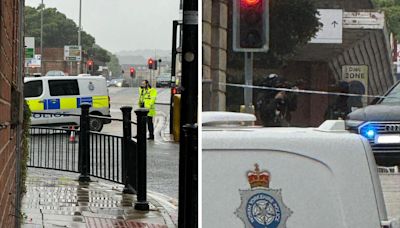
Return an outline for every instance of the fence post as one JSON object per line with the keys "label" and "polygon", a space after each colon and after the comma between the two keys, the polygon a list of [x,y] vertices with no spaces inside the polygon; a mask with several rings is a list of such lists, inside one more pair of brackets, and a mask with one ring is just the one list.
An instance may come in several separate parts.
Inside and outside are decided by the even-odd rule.
{"label": "fence post", "polygon": [[89,113],[89,109],[92,105],[85,103],[84,103],[79,106],[81,106],[80,127],[79,149],[79,162],[80,172],[79,181],[89,182],[90,180],[89,174],[90,172],[90,144]]}
{"label": "fence post", "polygon": [[187,124],[183,126],[183,145],[183,153],[180,153],[179,164],[179,198],[178,221],[178,228],[191,227],[195,228],[198,227],[197,221],[198,205],[198,140],[198,129],[197,124]]}
{"label": "fence post", "polygon": [[132,194],[136,194],[136,178],[135,174],[136,168],[136,151],[131,151],[133,150],[132,145],[132,135],[131,118],[132,106],[124,106],[120,108],[122,112],[123,116],[123,129],[122,160],[122,165],[123,179],[124,185],[123,193]]}
{"label": "fence post", "polygon": [[147,141],[146,136],[147,131],[146,128],[148,109],[142,108],[135,110],[137,117],[137,173],[136,171],[137,179],[137,201],[135,204],[135,209],[145,211],[149,211],[149,204],[147,201],[147,150],[146,146]]}

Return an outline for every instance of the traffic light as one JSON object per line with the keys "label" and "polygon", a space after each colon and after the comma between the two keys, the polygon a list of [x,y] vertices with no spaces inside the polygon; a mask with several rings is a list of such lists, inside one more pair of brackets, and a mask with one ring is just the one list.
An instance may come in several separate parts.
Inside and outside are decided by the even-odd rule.
{"label": "traffic light", "polygon": [[135,68],[134,67],[130,67],[130,77],[134,78],[135,76]]}
{"label": "traffic light", "polygon": [[87,63],[87,67],[89,72],[92,72],[93,70],[93,60],[88,60]]}
{"label": "traffic light", "polygon": [[157,59],[155,62],[154,60],[154,70],[157,70],[158,63]]}
{"label": "traffic light", "polygon": [[268,0],[235,0],[234,6],[233,19],[233,47],[234,51],[243,52],[267,52],[269,49],[269,4]]}
{"label": "traffic light", "polygon": [[148,61],[148,69],[153,69],[154,60],[151,58],[149,58]]}
{"label": "traffic light", "polygon": [[176,87],[172,87],[171,90],[171,94],[174,95],[178,93],[176,92],[178,92]]}

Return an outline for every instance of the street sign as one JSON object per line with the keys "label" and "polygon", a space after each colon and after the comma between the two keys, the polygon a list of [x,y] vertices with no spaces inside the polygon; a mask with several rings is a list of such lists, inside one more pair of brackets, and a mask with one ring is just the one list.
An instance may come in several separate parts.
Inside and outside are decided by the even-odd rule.
{"label": "street sign", "polygon": [[320,31],[317,32],[316,37],[311,39],[312,40],[308,43],[338,43],[338,44],[342,43],[343,31],[343,10],[341,9],[319,9],[318,11],[320,15],[319,16],[319,20],[323,25]]}
{"label": "street sign", "polygon": [[380,12],[344,12],[343,15],[343,27],[347,29],[383,29],[385,25],[385,18],[384,13]]}
{"label": "street sign", "polygon": [[[342,66],[342,80],[348,82],[349,84],[349,93],[354,94],[358,94],[367,95],[368,93],[368,66],[366,65],[346,65]],[[367,103],[367,98],[363,99],[356,97],[349,97],[348,102],[351,102],[353,107],[357,107],[361,105],[366,105]]]}
{"label": "street sign", "polygon": [[41,55],[39,54],[35,55],[34,56],[32,59],[26,59],[25,62],[25,67],[36,68],[42,67],[41,66]]}
{"label": "street sign", "polygon": [[35,38],[33,37],[25,37],[25,59],[32,59],[34,58],[35,50],[34,52],[35,46]]}
{"label": "street sign", "polygon": [[67,61],[81,61],[81,50],[82,52],[81,46],[73,45],[75,46],[64,46],[64,60]]}

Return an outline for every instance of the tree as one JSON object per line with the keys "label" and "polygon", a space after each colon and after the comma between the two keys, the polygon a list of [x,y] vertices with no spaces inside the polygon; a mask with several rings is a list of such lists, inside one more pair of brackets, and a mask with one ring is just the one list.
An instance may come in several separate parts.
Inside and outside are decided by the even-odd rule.
{"label": "tree", "polygon": [[[43,47],[60,48],[64,48],[65,45],[77,45],[78,41],[78,27],[74,21],[68,18],[62,13],[58,12],[56,8],[47,8],[43,10]],[[108,51],[95,44],[95,38],[84,31],[81,31],[81,43],[83,50],[87,55],[90,58],[94,60],[94,69],[97,69],[99,65],[104,65],[111,60],[111,58]],[[40,32],[41,10],[43,6],[40,6],[36,8],[25,6],[25,36],[30,37],[35,37],[36,48],[40,46]]]}
{"label": "tree", "polygon": [[109,62],[107,64],[108,69],[111,71],[114,77],[118,77],[121,74],[122,70],[120,63],[119,65],[119,60],[116,55],[109,53],[109,54],[111,58]]}
{"label": "tree", "polygon": [[[43,47],[55,47],[62,48],[66,45],[76,45],[78,42],[78,27],[73,20],[69,19],[62,13],[58,12],[56,8],[47,8],[43,10]],[[40,33],[41,11],[41,5],[37,8],[26,6],[25,9],[25,36],[35,37],[35,46],[40,46]],[[95,38],[83,31],[81,33],[81,38],[83,49],[91,48],[95,42]]]}
{"label": "tree", "polygon": [[[270,40],[268,53],[255,53],[255,66],[260,65],[275,68],[282,66],[286,59],[293,55],[298,47],[307,44],[310,39],[318,32],[322,25],[317,17],[319,14],[313,0],[280,0],[278,1],[270,1],[270,27]],[[240,66],[243,58],[243,53],[234,53],[231,51],[229,60],[231,65]],[[232,47],[232,43],[228,43],[228,47]]]}
{"label": "tree", "polygon": [[398,38],[400,38],[400,0],[374,0],[374,2],[377,8],[382,10],[385,14],[386,20],[387,20],[390,31]]}

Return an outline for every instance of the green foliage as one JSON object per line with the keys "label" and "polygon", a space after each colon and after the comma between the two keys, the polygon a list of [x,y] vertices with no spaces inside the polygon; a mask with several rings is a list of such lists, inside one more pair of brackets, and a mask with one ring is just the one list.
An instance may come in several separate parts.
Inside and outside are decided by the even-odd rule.
{"label": "green foliage", "polygon": [[26,192],[26,185],[25,185],[27,174],[27,167],[29,156],[29,142],[28,144],[29,138],[29,132],[30,122],[31,112],[28,105],[27,105],[26,101],[24,101],[23,122],[23,129],[22,146],[21,167],[21,180],[20,178],[21,184],[20,182],[21,190],[21,194],[27,193]]}
{"label": "green foliage", "polygon": [[[43,11],[43,47],[55,47],[62,48],[66,45],[76,45],[78,42],[78,27],[74,21],[68,18],[62,13],[58,12],[56,8],[45,8]],[[35,37],[36,47],[40,47],[40,31],[41,11],[41,7],[35,8],[27,6],[25,8],[25,36],[30,37]],[[95,38],[83,31],[81,33],[81,38],[83,49],[91,48],[95,42]]]}
{"label": "green foliage", "polygon": [[[306,44],[318,31],[322,25],[317,17],[318,13],[317,9],[312,0],[281,0],[277,1],[270,1],[270,37],[269,44],[270,50],[266,53],[255,53],[255,67],[260,67],[277,68],[281,67],[288,58],[294,54],[296,49],[301,46]],[[241,67],[243,60],[243,54],[231,52],[229,58],[229,65]]]}
{"label": "green foliage", "polygon": [[[65,45],[77,45],[78,41],[78,27],[73,20],[69,19],[55,8],[45,8],[43,11],[43,47],[64,48]],[[106,50],[95,44],[95,38],[84,31],[81,31],[81,42],[83,50],[88,54],[88,57],[93,59],[96,65],[104,65],[111,60],[111,58]],[[36,47],[40,47],[40,32],[41,10],[41,5],[37,8],[26,6],[25,9],[25,37],[35,37]]]}
{"label": "green foliage", "polygon": [[375,6],[380,9],[384,11],[389,28],[392,33],[394,33],[397,38],[400,38],[400,0],[374,0]]}
{"label": "green foliage", "polygon": [[270,10],[270,53],[279,58],[288,54],[292,54],[296,47],[306,44],[318,31],[321,25],[317,17],[318,12],[313,2],[309,0],[280,0],[278,1],[271,1]]}
{"label": "green foliage", "polygon": [[89,48],[87,51],[88,57],[93,59],[97,61],[96,62],[97,64],[101,63],[101,65],[106,65],[104,64],[108,62],[112,59],[111,58],[107,50],[104,49],[97,45],[93,45],[93,47]]}
{"label": "green foliage", "polygon": [[109,54],[111,58],[111,59],[107,64],[107,66],[112,73],[113,77],[119,77],[117,76],[121,75],[122,69],[118,59],[117,56],[110,53]]}

